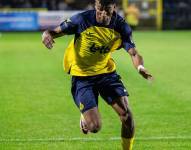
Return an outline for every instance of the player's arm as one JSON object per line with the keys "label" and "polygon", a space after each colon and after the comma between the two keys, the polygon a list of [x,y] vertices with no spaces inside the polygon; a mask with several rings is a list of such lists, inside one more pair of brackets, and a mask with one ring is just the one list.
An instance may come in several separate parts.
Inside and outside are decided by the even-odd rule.
{"label": "player's arm", "polygon": [[122,46],[130,55],[132,59],[132,61],[135,67],[142,76],[146,79],[151,80],[153,79],[151,74],[149,74],[147,70],[144,67],[144,62],[142,57],[138,52],[135,47],[136,47],[132,37],[132,31],[131,29],[125,21],[124,19],[119,17],[119,20],[117,22],[117,26],[122,38]]}
{"label": "player's arm", "polygon": [[53,47],[53,43],[55,43],[54,39],[65,35],[64,34],[62,31],[61,26],[56,27],[55,29],[51,30],[47,30],[43,32],[42,37],[42,41],[45,46],[49,49],[52,49]]}
{"label": "player's arm", "polygon": [[153,80],[153,78],[151,74],[145,69],[144,64],[143,58],[138,52],[135,48],[130,48],[128,51],[128,52],[132,59],[132,61],[134,65],[134,66],[143,77],[148,80]]}
{"label": "player's arm", "polygon": [[53,47],[54,39],[65,35],[69,35],[76,34],[78,30],[79,25],[82,20],[82,18],[80,14],[78,14],[71,17],[71,18],[66,20],[60,24],[61,25],[52,30],[47,30],[43,32],[42,37],[42,41],[45,46],[49,49],[52,49]]}

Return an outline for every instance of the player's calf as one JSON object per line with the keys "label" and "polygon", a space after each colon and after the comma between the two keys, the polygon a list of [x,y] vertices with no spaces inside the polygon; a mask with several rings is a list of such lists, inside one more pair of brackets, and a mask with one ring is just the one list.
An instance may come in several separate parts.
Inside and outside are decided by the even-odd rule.
{"label": "player's calf", "polygon": [[134,138],[134,122],[132,114],[128,107],[127,106],[127,110],[123,112],[125,113],[120,115],[120,116],[122,123],[121,132],[122,144],[123,150],[132,150]]}
{"label": "player's calf", "polygon": [[135,129],[134,124],[134,122],[132,114],[128,109],[126,112],[127,113],[125,113],[120,116],[122,124],[122,128],[121,133],[122,137],[127,138],[132,138],[134,135],[134,127]]}
{"label": "player's calf", "polygon": [[86,123],[86,125],[88,129],[88,131],[92,132],[93,133],[98,133],[96,132],[100,131],[101,127],[101,122],[100,115],[98,111],[97,107],[95,107],[91,109],[86,111],[86,112],[83,113],[84,118]]}
{"label": "player's calf", "polygon": [[134,122],[133,117],[128,105],[128,99],[125,95],[125,97],[121,97],[115,101],[117,102],[112,105],[112,106],[114,109],[118,114],[122,123],[121,133],[122,143],[123,150],[132,150],[133,143],[134,137]]}

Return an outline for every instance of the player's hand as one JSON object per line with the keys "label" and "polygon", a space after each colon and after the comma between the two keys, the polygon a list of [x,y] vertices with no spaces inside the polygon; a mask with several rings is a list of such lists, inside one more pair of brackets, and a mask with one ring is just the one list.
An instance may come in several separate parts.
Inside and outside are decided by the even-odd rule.
{"label": "player's hand", "polygon": [[150,81],[153,81],[154,79],[152,75],[145,69],[141,68],[139,71],[140,74],[146,79]]}
{"label": "player's hand", "polygon": [[45,46],[49,49],[52,49],[53,47],[53,43],[55,43],[52,36],[51,35],[48,31],[44,31],[42,35],[42,41]]}

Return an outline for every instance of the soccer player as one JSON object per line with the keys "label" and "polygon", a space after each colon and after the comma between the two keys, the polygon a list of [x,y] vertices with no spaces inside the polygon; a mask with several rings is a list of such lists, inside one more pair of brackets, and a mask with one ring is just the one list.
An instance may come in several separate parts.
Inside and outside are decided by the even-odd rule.
{"label": "soccer player", "polygon": [[46,30],[42,36],[42,40],[45,46],[49,49],[53,48],[54,39],[61,36],[74,34],[75,36],[66,50],[64,58],[64,68],[72,77],[72,89],[71,89],[74,101],[81,113],[80,125],[82,130],[86,135],[88,132],[97,133],[101,128],[101,120],[98,108],[98,96],[100,95],[115,111],[119,116],[122,123],[121,130],[122,144],[123,150],[130,150],[132,147],[134,136],[134,123],[132,114],[128,104],[128,93],[121,80],[121,77],[117,74],[115,62],[111,57],[111,53],[118,49],[123,48],[128,52],[132,59],[133,64],[138,71],[145,79],[150,80],[152,79],[152,75],[144,68],[143,59],[138,52],[132,39],[132,32],[130,28],[123,18],[118,15],[115,10],[116,6],[115,0],[95,0],[95,10],[86,11],[73,16],[62,23],[53,30]]}

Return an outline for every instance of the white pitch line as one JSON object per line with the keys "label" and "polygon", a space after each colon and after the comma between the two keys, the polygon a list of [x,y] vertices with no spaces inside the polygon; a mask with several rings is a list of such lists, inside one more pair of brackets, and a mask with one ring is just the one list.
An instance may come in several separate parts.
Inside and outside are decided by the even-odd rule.
{"label": "white pitch line", "polygon": [[[40,138],[34,139],[36,138],[26,139],[15,138],[11,139],[6,138],[4,139],[0,139],[0,142],[64,142],[81,141],[118,141],[122,139],[119,137],[103,138],[84,138],[78,137],[74,137],[72,138]],[[146,141],[150,141],[154,140],[152,141],[163,140],[191,140],[191,136],[170,136],[168,137],[139,137],[135,138],[135,140]]]}

